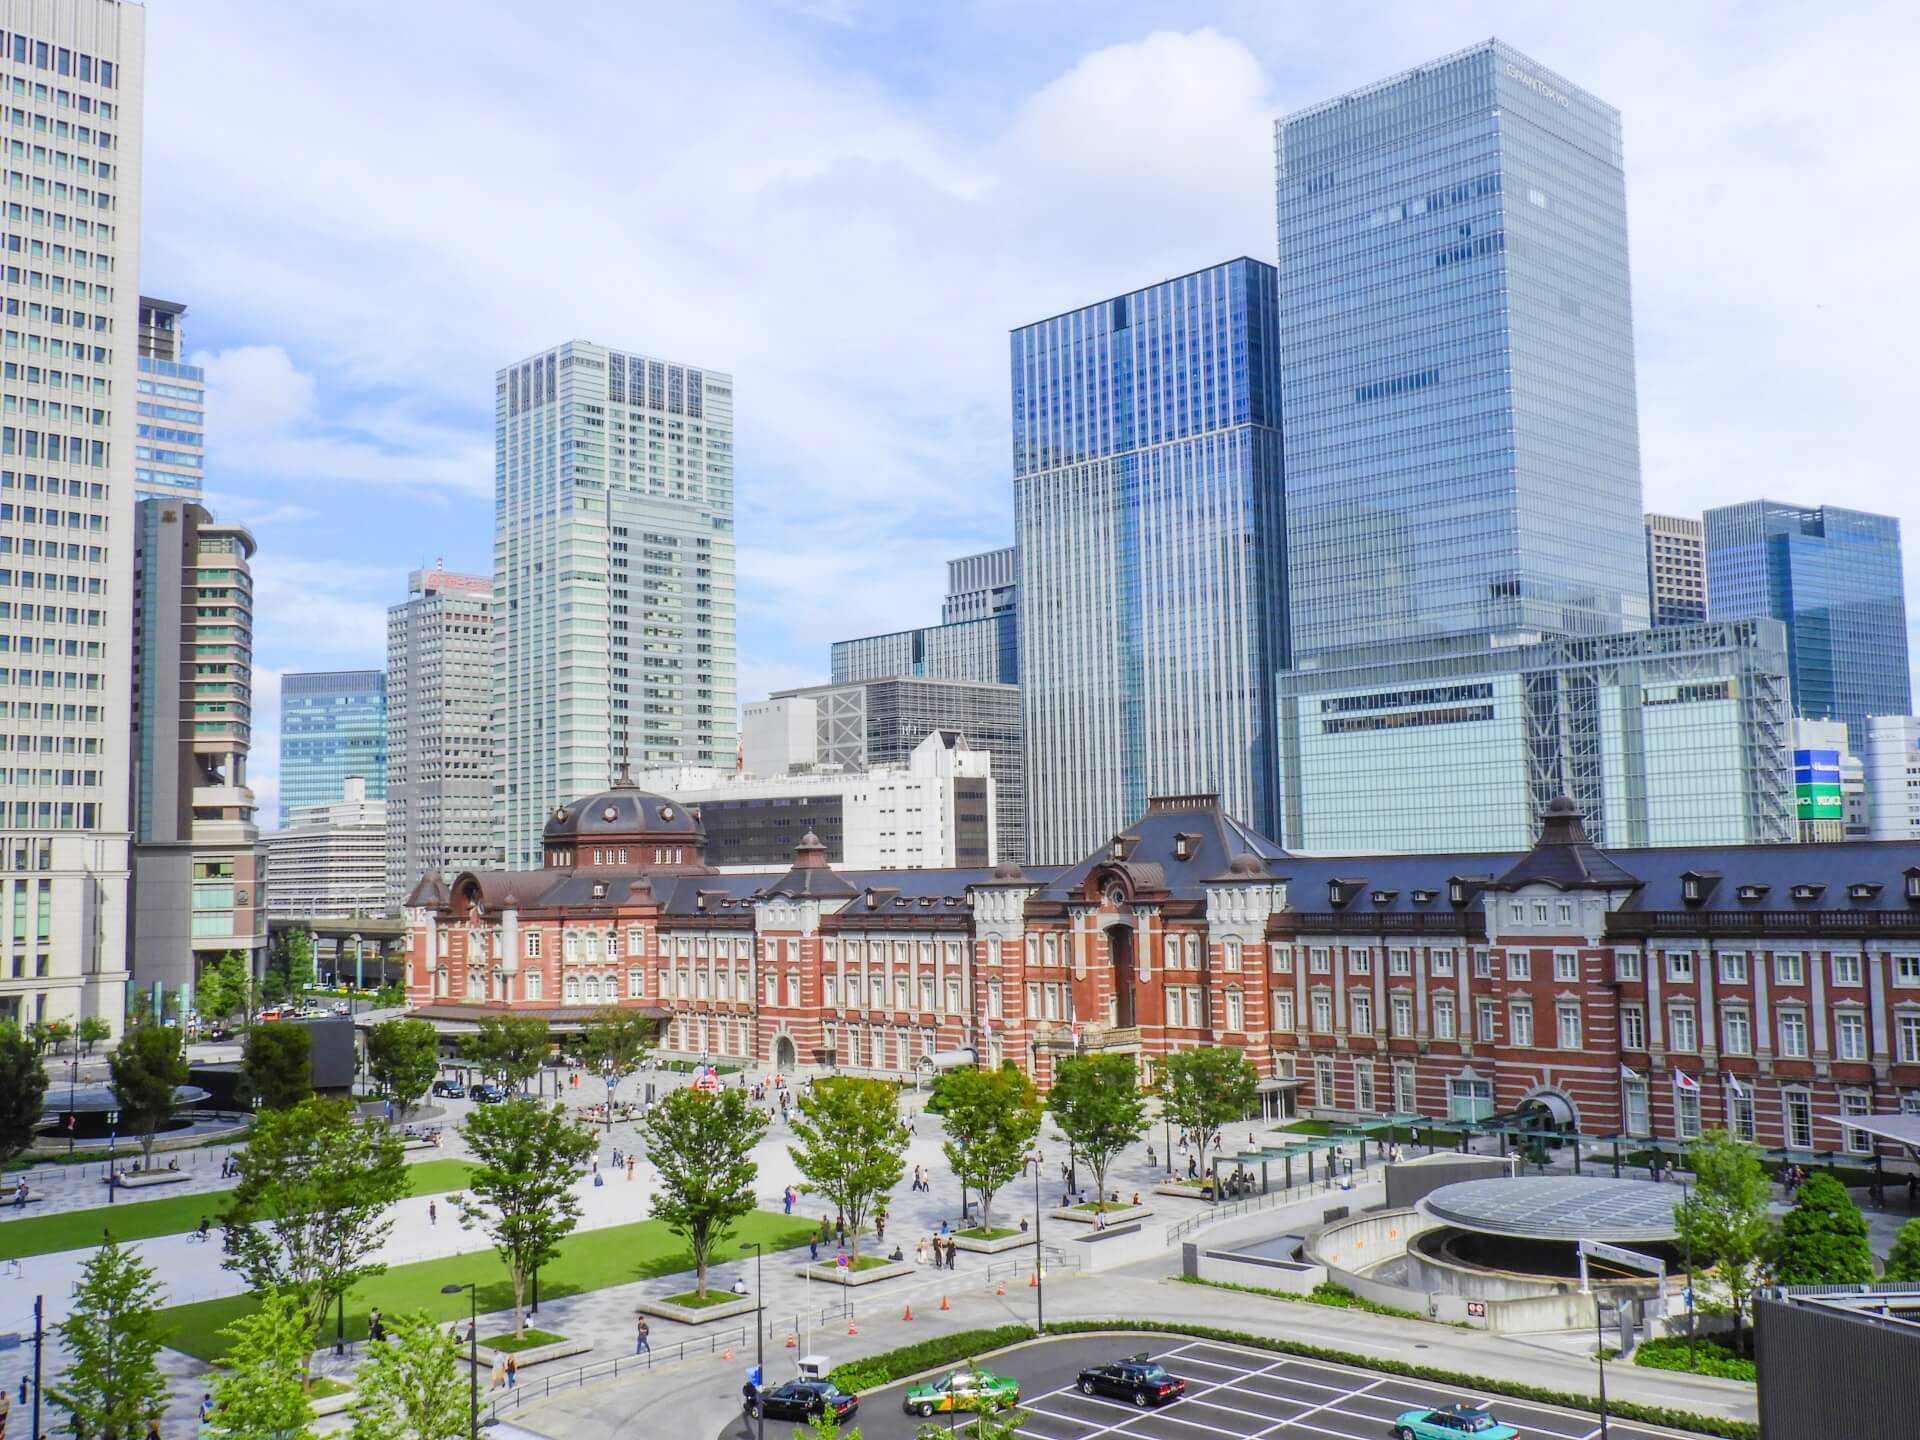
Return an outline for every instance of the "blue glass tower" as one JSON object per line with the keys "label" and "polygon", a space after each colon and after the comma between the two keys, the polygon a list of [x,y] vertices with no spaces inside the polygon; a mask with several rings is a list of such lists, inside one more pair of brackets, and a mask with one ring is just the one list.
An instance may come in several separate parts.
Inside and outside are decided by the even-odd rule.
{"label": "blue glass tower", "polygon": [[1830,506],[1808,507],[1762,499],[1706,511],[1704,516],[1708,609],[1712,619],[1770,616],[1786,624],[1792,703],[1796,716],[1845,722],[1855,754],[1863,753],[1867,715],[1909,715],[1912,705],[1899,522],[1896,518]]}
{"label": "blue glass tower", "polygon": [[1275,270],[1245,257],[1017,329],[1011,334],[1011,393],[1019,603],[1019,663],[1028,770],[1028,859],[1045,863],[1080,858],[1144,811],[1149,794],[1218,792],[1228,812],[1263,828],[1273,823],[1272,696],[1275,672],[1286,664],[1286,594]]}
{"label": "blue glass tower", "polygon": [[1276,127],[1280,307],[1292,646],[1296,660],[1341,647],[1482,631],[1575,635],[1644,628],[1648,619],[1621,131],[1618,112],[1499,41],[1494,40],[1279,120]]}
{"label": "blue glass tower", "polygon": [[385,676],[382,670],[285,674],[281,686],[280,787],[280,825],[285,828],[292,807],[342,800],[346,778],[364,778],[368,800],[385,797],[386,748],[385,727]]}

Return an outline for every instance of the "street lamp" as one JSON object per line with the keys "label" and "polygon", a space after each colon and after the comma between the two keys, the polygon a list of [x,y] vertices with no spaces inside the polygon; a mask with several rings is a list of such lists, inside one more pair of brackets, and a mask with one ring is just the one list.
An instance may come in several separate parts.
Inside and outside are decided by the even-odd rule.
{"label": "street lamp", "polygon": [[1034,1201],[1034,1227],[1036,1308],[1037,1306],[1036,1332],[1044,1334],[1044,1290],[1043,1255],[1041,1237],[1041,1201],[1042,1155],[1037,1150],[1031,1157],[1033,1165],[1035,1186]]}
{"label": "street lamp", "polygon": [[454,1296],[464,1290],[470,1294],[469,1354],[470,1374],[470,1417],[469,1440],[478,1440],[477,1305],[477,1294],[476,1281],[463,1284],[453,1283],[442,1285],[441,1293]]}
{"label": "street lamp", "polygon": [[[756,1300],[756,1367],[759,1387],[764,1388],[766,1379],[764,1369],[764,1293],[762,1283],[762,1242],[742,1242],[741,1251],[752,1250],[756,1258],[755,1296]],[[757,1406],[757,1440],[765,1440],[765,1421],[764,1404]]]}
{"label": "street lamp", "polygon": [[[1695,1281],[1692,1268],[1690,1225],[1684,1240],[1684,1262],[1687,1274],[1686,1299],[1687,1303],[1689,1372],[1694,1372],[1696,1361],[1696,1339],[1694,1287]],[[1682,1171],[1683,1209],[1688,1208],[1690,1197],[1690,1188]]]}

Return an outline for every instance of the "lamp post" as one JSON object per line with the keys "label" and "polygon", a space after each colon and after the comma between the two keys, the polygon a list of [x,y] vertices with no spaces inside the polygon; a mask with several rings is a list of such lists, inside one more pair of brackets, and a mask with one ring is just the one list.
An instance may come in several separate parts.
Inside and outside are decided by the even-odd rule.
{"label": "lamp post", "polygon": [[[756,1367],[759,1387],[764,1388],[765,1383],[764,1362],[764,1294],[762,1282],[762,1242],[743,1242],[741,1246],[742,1251],[752,1250],[756,1258],[755,1296],[756,1300]],[[757,1440],[765,1440],[765,1421],[764,1404],[757,1406]]]}
{"label": "lamp post", "polygon": [[478,1381],[477,1358],[477,1294],[476,1281],[463,1284],[455,1283],[442,1285],[441,1290],[443,1294],[456,1295],[464,1290],[470,1294],[470,1322],[468,1335],[470,1374],[470,1413],[469,1440],[478,1440]]}
{"label": "lamp post", "polygon": [[[1689,1372],[1694,1372],[1696,1361],[1696,1337],[1694,1289],[1695,1279],[1692,1269],[1690,1227],[1684,1242],[1684,1262],[1687,1273],[1686,1299],[1687,1303]],[[1690,1186],[1683,1177],[1682,1182],[1683,1193],[1682,1208],[1687,1208],[1690,1198]]]}
{"label": "lamp post", "polygon": [[1171,1142],[1170,1117],[1165,1108],[1163,1100],[1163,1149],[1165,1164],[1165,1172],[1170,1181],[1174,1175],[1171,1157]]}
{"label": "lamp post", "polygon": [[1609,1434],[1608,1408],[1605,1379],[1604,1333],[1602,1323],[1600,1294],[1594,1293],[1596,1320],[1596,1360],[1598,1368],[1598,1378],[1600,1417],[1600,1427],[1598,1440],[1608,1440]]}
{"label": "lamp post", "polygon": [[1044,1272],[1041,1236],[1041,1200],[1042,1156],[1037,1150],[1032,1156],[1035,1183],[1034,1202],[1035,1287],[1036,1291],[1036,1331],[1044,1334]]}

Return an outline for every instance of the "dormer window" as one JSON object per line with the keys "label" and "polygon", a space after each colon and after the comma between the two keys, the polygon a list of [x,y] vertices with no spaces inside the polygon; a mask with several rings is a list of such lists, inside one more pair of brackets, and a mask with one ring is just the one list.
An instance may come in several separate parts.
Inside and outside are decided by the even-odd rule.
{"label": "dormer window", "polygon": [[1416,889],[1410,892],[1410,901],[1416,905],[1428,905],[1437,897],[1437,892],[1429,889]]}
{"label": "dormer window", "polygon": [[1398,892],[1393,890],[1376,890],[1372,892],[1371,899],[1376,906],[1389,906],[1397,896]]}
{"label": "dormer window", "polygon": [[1763,884],[1744,884],[1737,887],[1737,896],[1740,901],[1746,903],[1753,903],[1763,900],[1770,891],[1770,886]]}
{"label": "dormer window", "polygon": [[1174,858],[1181,861],[1189,860],[1199,849],[1200,836],[1183,832],[1175,835],[1173,849]]}
{"label": "dormer window", "polygon": [[1848,887],[1849,900],[1858,902],[1871,901],[1879,894],[1884,886],[1875,882],[1853,882]]}
{"label": "dormer window", "polygon": [[1704,904],[1716,888],[1722,878],[1719,872],[1689,870],[1681,875],[1683,902],[1689,905]]}
{"label": "dormer window", "polygon": [[592,885],[592,898],[596,900],[603,900],[607,898],[608,887],[603,881]]}
{"label": "dormer window", "polygon": [[1459,877],[1451,877],[1448,882],[1447,890],[1449,903],[1456,908],[1464,907],[1467,902],[1467,890],[1465,881]]}
{"label": "dormer window", "polygon": [[1700,880],[1695,876],[1689,875],[1683,879],[1683,900],[1689,904],[1699,904],[1703,897]]}
{"label": "dormer window", "polygon": [[1343,909],[1364,887],[1361,881],[1333,879],[1328,881],[1328,898],[1330,906],[1335,909]]}
{"label": "dormer window", "polygon": [[1825,885],[1814,883],[1800,883],[1793,886],[1791,892],[1793,900],[1797,902],[1810,902],[1818,900],[1824,893]]}
{"label": "dormer window", "polygon": [[1905,895],[1908,903],[1920,903],[1920,867],[1910,867],[1904,872],[1905,884]]}
{"label": "dormer window", "polygon": [[1111,859],[1116,863],[1125,862],[1125,846],[1123,837],[1116,835],[1111,842],[1110,853]]}

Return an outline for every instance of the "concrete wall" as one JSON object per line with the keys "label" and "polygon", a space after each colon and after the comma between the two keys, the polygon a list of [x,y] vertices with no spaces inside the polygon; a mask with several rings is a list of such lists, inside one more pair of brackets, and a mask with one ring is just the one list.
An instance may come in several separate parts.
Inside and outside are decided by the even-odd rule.
{"label": "concrete wall", "polygon": [[1435,1190],[1454,1183],[1508,1177],[1515,1173],[1514,1162],[1503,1156],[1480,1156],[1441,1152],[1387,1166],[1385,1174],[1386,1204],[1389,1209],[1410,1209]]}
{"label": "concrete wall", "polygon": [[1325,1266],[1261,1257],[1243,1253],[1188,1245],[1183,1260],[1183,1273],[1206,1281],[1233,1284],[1304,1295],[1327,1280],[1328,1272]]}

